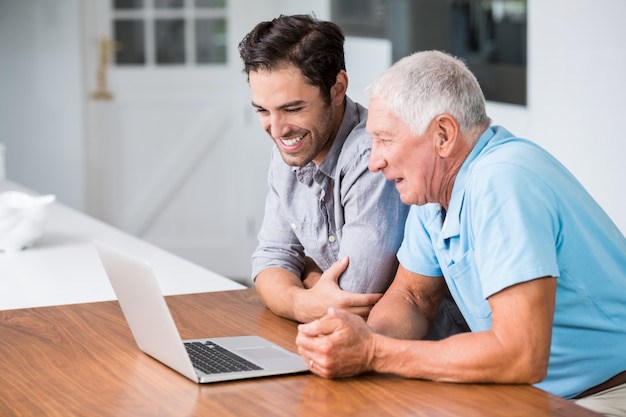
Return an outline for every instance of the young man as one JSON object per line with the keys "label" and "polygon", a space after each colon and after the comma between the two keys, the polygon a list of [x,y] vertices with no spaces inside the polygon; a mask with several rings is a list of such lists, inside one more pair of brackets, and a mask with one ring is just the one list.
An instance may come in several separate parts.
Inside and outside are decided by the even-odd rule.
{"label": "young man", "polygon": [[[529,383],[566,398],[580,398],[580,404],[606,414],[626,416],[626,238],[566,168],[538,146],[490,123],[479,84],[462,62],[441,52],[419,52],[396,63],[369,88],[370,102],[367,130],[374,137],[369,168],[394,181],[404,203],[412,204],[398,257],[400,264],[394,282],[370,314],[368,322],[338,309],[330,309],[322,319],[300,326],[297,341],[301,355],[309,362],[312,371],[324,377],[348,376],[368,371],[392,373],[414,378],[454,382]],[[435,342],[422,340],[447,284],[472,331]],[[337,263],[321,277],[326,280],[341,272],[343,263]]]}
{"label": "young man", "polygon": [[[348,80],[344,58],[344,37],[338,25],[303,15],[281,17],[257,25],[242,41],[239,48],[252,93],[252,105],[256,108],[263,128],[275,143],[268,177],[269,187],[263,224],[259,234],[259,244],[252,258],[252,276],[259,294],[270,309],[277,314],[301,322],[307,322],[320,317],[331,307],[342,308],[365,318],[390,284],[397,268],[396,252],[402,240],[404,224],[408,209],[401,201],[394,185],[378,173],[370,172],[367,167],[372,140],[365,130],[367,110],[347,97]],[[443,335],[467,329],[454,304],[446,304],[442,321],[435,326]],[[329,279],[320,275],[336,261],[350,255],[350,264],[342,275]],[[455,311],[459,324],[453,320]]]}

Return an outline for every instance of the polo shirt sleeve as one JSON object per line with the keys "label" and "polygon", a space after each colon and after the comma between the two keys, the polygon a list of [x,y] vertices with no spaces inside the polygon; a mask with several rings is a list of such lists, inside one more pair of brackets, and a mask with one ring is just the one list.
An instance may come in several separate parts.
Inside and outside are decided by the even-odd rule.
{"label": "polo shirt sleeve", "polygon": [[476,264],[476,269],[483,287],[483,296],[486,298],[510,286],[546,276],[559,276],[557,260],[557,248],[561,240],[560,231],[558,190],[553,190],[543,178],[526,165],[516,164],[509,161],[505,162],[485,164],[478,169],[468,184],[464,202],[463,215],[470,226],[469,238],[473,240],[473,254]]}
{"label": "polo shirt sleeve", "polygon": [[442,276],[442,271],[439,265],[432,241],[434,239],[428,231],[430,226],[441,228],[433,224],[437,222],[441,223],[441,214],[438,205],[434,204],[428,204],[422,207],[416,206],[411,206],[406,222],[403,241],[397,255],[400,263],[407,270],[414,273],[426,276]]}

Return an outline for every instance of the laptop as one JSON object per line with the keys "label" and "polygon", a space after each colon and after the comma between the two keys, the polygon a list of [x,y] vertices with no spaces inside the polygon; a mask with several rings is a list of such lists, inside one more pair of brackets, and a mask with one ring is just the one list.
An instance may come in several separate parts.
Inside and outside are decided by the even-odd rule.
{"label": "laptop", "polygon": [[[291,374],[308,371],[307,366],[301,357],[263,338],[253,335],[182,340],[166,303],[151,266],[146,262],[100,241],[94,240],[94,244],[139,349],[188,378],[198,383],[208,383],[267,376]],[[207,354],[218,358],[206,358]]]}

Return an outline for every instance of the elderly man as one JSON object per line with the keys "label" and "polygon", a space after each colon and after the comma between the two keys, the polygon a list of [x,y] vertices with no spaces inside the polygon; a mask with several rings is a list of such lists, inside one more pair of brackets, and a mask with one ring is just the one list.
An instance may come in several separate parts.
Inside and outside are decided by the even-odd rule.
{"label": "elderly man", "polygon": [[[606,414],[626,416],[626,238],[582,186],[556,159],[532,142],[516,137],[502,127],[491,126],[485,110],[483,94],[474,76],[461,61],[438,51],[420,52],[400,60],[367,89],[370,99],[367,129],[374,139],[368,168],[394,181],[404,203],[412,205],[398,257],[400,265],[393,284],[373,309],[367,321],[339,309],[330,309],[322,319],[300,326],[297,340],[299,351],[316,374],[326,377],[348,376],[368,371],[393,373],[407,377],[452,382],[529,383],[566,398],[577,398],[580,404]],[[472,331],[437,341],[423,341],[447,285]],[[325,275],[341,275],[343,263],[334,264]]]}

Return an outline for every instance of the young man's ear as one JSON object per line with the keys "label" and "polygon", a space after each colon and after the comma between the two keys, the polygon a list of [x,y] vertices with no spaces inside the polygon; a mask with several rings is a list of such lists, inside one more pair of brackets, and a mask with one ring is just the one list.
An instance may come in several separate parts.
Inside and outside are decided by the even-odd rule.
{"label": "young man's ear", "polygon": [[348,79],[346,71],[342,70],[337,74],[335,84],[331,87],[330,96],[331,104],[335,105],[339,105],[343,104],[344,98],[346,94],[348,86]]}

